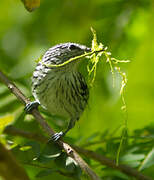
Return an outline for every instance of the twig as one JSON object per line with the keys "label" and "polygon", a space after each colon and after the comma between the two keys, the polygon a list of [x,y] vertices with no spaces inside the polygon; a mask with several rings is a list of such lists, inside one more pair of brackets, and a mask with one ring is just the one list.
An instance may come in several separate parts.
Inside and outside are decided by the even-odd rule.
{"label": "twig", "polygon": [[19,136],[29,139],[35,140],[39,142],[46,143],[48,141],[48,137],[41,135],[37,133],[27,132],[29,131],[22,130],[13,126],[14,125],[10,125],[6,126],[3,132],[5,134],[7,134],[15,136]]}
{"label": "twig", "polygon": [[[87,157],[99,162],[103,165],[105,165],[114,169],[116,169],[130,176],[136,177],[137,179],[142,180],[152,180],[151,178],[146,176],[134,169],[126,165],[120,165],[122,164],[116,165],[116,163],[114,161],[102,155],[100,155],[92,151],[88,150],[85,149],[77,146],[71,145],[77,152]],[[5,127],[4,133],[17,136],[21,136],[26,138],[31,139],[45,143],[48,139],[47,137],[40,135],[39,139],[38,136],[38,135],[33,133],[24,131],[14,127],[12,125]]]}
{"label": "twig", "polygon": [[92,151],[81,148],[77,146],[72,145],[73,147],[77,152],[82,154],[99,162],[102,164],[112,168],[115,169],[119,170],[124,173],[130,176],[132,176],[138,179],[139,180],[151,180],[153,179],[149,177],[144,175],[136,170],[126,165],[116,165],[116,163],[112,160],[103,156]]}
{"label": "twig", "polygon": [[[60,147],[64,149],[68,156],[72,157],[79,165],[84,172],[93,180],[100,180],[100,179],[96,174],[88,165],[77,153],[71,146],[64,142],[60,140],[57,142]],[[0,79],[9,89],[24,105],[30,102],[30,100],[24,96],[24,94],[16,87],[14,83],[13,83],[8,79],[6,75],[4,75],[0,70]],[[55,133],[54,131],[48,124],[42,116],[37,109],[34,109],[31,114],[34,116],[37,121],[43,128],[46,133],[50,136],[51,136]]]}

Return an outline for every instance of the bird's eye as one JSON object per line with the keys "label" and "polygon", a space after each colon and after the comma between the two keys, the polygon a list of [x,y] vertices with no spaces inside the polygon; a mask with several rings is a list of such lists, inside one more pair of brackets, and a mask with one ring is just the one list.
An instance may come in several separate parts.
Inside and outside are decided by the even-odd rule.
{"label": "bird's eye", "polygon": [[76,45],[72,44],[69,46],[70,51],[71,50],[79,49]]}

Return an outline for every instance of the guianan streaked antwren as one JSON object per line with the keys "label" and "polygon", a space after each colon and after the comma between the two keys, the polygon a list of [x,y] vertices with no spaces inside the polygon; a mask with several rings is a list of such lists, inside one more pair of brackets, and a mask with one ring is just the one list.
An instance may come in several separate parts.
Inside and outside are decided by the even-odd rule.
{"label": "guianan streaked antwren", "polygon": [[54,65],[59,65],[64,63],[70,59],[83,54],[92,50],[84,45],[82,45],[75,43],[63,43],[50,48],[45,53],[42,58],[38,63],[33,74],[32,83],[32,92],[34,96],[36,101],[33,102],[26,105],[26,111],[29,112],[35,107],[39,104],[46,109],[50,113],[54,115],[59,115],[64,117],[70,120],[66,131],[54,134],[52,137],[53,140],[56,141],[62,136],[64,136],[70,129],[74,127],[75,123],[79,119],[87,104],[88,99],[89,95],[89,90],[84,77],[79,71],[80,60],[76,60],[68,63],[62,66],[51,66]]}

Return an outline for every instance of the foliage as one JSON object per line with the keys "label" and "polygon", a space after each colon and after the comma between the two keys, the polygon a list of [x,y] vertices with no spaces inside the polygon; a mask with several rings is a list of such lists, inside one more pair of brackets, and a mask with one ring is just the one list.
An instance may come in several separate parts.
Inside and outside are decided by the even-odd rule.
{"label": "foliage", "polygon": [[[23,92],[27,96],[33,99],[31,92],[31,76],[36,64],[35,60],[49,48],[53,45],[64,42],[76,42],[90,46],[91,40],[89,28],[92,26],[96,30],[99,41],[106,45],[97,45],[101,48],[109,47],[108,53],[111,48],[113,57],[117,57],[117,59],[111,57],[111,53],[103,54],[110,59],[106,61],[113,66],[107,66],[105,58],[97,64],[97,54],[94,53],[95,59],[89,67],[89,71],[93,88],[91,88],[89,106],[74,129],[65,137],[66,141],[91,150],[115,160],[119,151],[118,159],[120,163],[126,164],[153,178],[154,178],[153,171],[154,166],[153,162],[154,152],[153,148],[154,136],[154,126],[153,121],[154,113],[153,109],[154,105],[154,97],[153,92],[154,86],[153,79],[154,75],[153,68],[154,64],[153,60],[154,54],[152,47],[154,42],[153,29],[154,25],[153,0],[124,1],[124,0],[97,1],[79,0],[73,1],[69,0],[65,1],[41,1],[41,6],[32,13],[27,12],[20,1],[2,0],[0,8],[1,12],[0,22],[2,26],[0,28],[0,69],[4,71],[16,84]],[[40,179],[44,180],[53,179],[67,179],[71,177],[75,179],[87,179],[77,164],[62,151],[53,144],[44,144],[21,137],[6,135],[0,133],[0,140],[5,146],[9,148],[14,155],[26,170],[31,179]],[[0,83],[0,126],[10,123],[16,127],[33,133],[43,134],[42,130],[32,116],[26,115],[23,110],[24,108],[2,83]],[[121,172],[100,164],[88,158],[84,157],[93,170],[104,179],[120,180],[129,179],[133,179]],[[58,117],[50,116],[41,107],[40,110],[53,128],[57,131],[61,130],[64,126],[64,122]],[[119,57],[131,59],[131,63],[126,64],[118,62]],[[128,75],[128,88],[124,90],[127,79],[123,71]],[[127,104],[127,111],[120,110],[121,105],[125,109]],[[92,47],[95,49],[94,42],[96,39],[94,38]],[[123,92],[125,92],[125,102],[124,100]],[[83,65],[85,70],[87,65]],[[93,77],[96,81],[93,83]],[[3,118],[7,118],[5,122]]]}
{"label": "foliage", "polygon": [[7,125],[13,121],[14,117],[13,115],[5,115],[7,116],[0,117],[0,132],[2,132]]}

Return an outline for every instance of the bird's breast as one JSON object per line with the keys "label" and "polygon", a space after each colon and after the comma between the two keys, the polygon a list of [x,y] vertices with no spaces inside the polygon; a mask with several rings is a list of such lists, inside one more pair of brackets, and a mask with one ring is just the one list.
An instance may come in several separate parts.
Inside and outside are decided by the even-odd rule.
{"label": "bird's breast", "polygon": [[81,114],[85,108],[88,100],[89,94],[88,88],[86,83],[82,75],[77,71],[73,72],[69,71],[68,72],[64,71],[56,71],[52,69],[48,70],[37,70],[37,68],[33,75],[33,94],[36,100],[52,114],[62,116],[68,118],[79,118]]}

